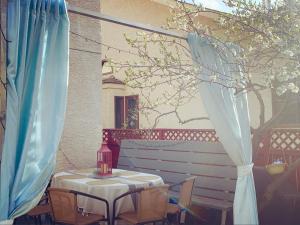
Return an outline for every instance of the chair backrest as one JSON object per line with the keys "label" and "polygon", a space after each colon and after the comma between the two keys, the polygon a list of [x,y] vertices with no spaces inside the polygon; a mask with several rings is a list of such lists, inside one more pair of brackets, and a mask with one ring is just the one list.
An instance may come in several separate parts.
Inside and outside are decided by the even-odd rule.
{"label": "chair backrest", "polygon": [[145,189],[138,194],[138,200],[137,211],[138,221],[142,222],[145,221],[151,221],[155,220],[162,219],[166,216],[168,197],[168,192],[169,186],[167,185],[161,185],[163,186],[158,186],[145,188]]}
{"label": "chair backrest", "polygon": [[191,204],[191,200],[193,188],[196,177],[192,177],[185,179],[185,180],[182,184],[180,189],[179,204],[182,207],[187,207]]}
{"label": "chair backrest", "polygon": [[[225,151],[221,143],[214,142],[163,140],[159,141],[155,140],[122,140],[121,145],[120,154],[118,162],[118,168],[122,169],[138,171],[147,173],[156,174],[162,177],[165,183],[172,184],[179,183],[192,175],[197,176],[193,190],[192,200],[198,199],[198,197],[202,197],[206,198],[233,202],[237,175],[236,167]],[[174,190],[179,193],[179,188]]]}
{"label": "chair backrest", "polygon": [[77,218],[77,198],[75,194],[74,193],[70,193],[70,190],[63,189],[57,188],[49,188],[48,190],[52,211],[54,220],[57,222],[65,223],[70,224],[76,224]]}

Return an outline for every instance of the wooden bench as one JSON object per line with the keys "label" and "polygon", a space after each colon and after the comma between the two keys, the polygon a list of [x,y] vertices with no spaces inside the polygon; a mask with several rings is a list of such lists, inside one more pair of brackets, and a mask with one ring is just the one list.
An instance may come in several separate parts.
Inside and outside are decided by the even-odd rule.
{"label": "wooden bench", "polygon": [[192,200],[194,204],[204,207],[216,209],[222,211],[221,221],[221,225],[225,225],[226,221],[227,212],[231,210],[233,205],[234,194],[237,175],[236,168],[231,160],[224,150],[222,144],[217,142],[181,141],[166,141],[144,140],[122,140],[118,164],[118,168],[156,174],[162,177],[166,183],[171,184],[178,183],[186,178],[190,176],[197,176],[193,192]]}

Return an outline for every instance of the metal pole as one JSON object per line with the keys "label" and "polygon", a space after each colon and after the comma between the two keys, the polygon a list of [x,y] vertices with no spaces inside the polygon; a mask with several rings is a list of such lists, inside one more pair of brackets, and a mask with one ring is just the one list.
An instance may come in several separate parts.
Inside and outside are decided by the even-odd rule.
{"label": "metal pole", "polygon": [[72,13],[96,19],[121,25],[146,31],[160,34],[172,37],[186,40],[186,37],[180,34],[171,31],[165,30],[161,28],[134,22],[132,22],[106,15],[102,14],[102,13],[89,10],[74,6],[68,5],[68,11]]}

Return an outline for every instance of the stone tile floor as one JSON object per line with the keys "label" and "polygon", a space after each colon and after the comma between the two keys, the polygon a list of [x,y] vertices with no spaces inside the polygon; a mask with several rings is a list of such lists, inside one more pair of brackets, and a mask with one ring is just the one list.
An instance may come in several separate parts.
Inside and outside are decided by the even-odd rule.
{"label": "stone tile floor", "polygon": [[[31,218],[30,218],[23,216],[15,220],[14,225],[54,225],[49,218],[44,217],[43,216],[41,221],[35,221]],[[118,221],[117,225],[128,225],[128,224],[122,221]],[[99,222],[101,223],[90,224],[93,225],[106,225],[106,223],[104,222]],[[161,225],[161,223],[156,223],[156,225]],[[150,222],[149,224],[150,225]],[[151,224],[152,225],[152,222]]]}
{"label": "stone tile floor", "polygon": [[[51,220],[50,216],[43,216],[41,217],[41,221],[35,221],[34,219],[27,216],[24,216],[17,218],[14,223],[14,225],[54,225],[51,221]],[[208,222],[210,223],[203,223],[198,221],[194,221],[190,219],[189,220],[190,216],[186,221],[186,225],[214,225],[218,224],[219,225],[219,222],[215,223],[211,221]],[[176,218],[174,217],[168,216],[169,222],[170,220],[169,225],[171,225],[176,224],[174,219]],[[117,225],[129,225],[123,221],[119,221],[118,220]],[[106,223],[104,222],[100,222],[102,223],[90,224],[93,225],[106,225]],[[162,224],[157,222],[155,225],[160,225]],[[152,225],[152,223],[149,223],[149,225],[151,224]],[[173,223],[170,222],[174,221],[173,222]],[[167,223],[165,224],[167,225]]]}

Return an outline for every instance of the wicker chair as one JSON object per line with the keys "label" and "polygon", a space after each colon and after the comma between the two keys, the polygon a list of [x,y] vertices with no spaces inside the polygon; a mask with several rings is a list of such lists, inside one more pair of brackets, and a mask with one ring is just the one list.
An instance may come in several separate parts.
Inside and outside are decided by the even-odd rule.
{"label": "wicker chair", "polygon": [[[112,224],[114,225],[115,219],[120,219],[130,224],[135,225],[140,225],[149,223],[153,223],[161,221],[163,225],[166,221],[166,213],[167,207],[168,193],[169,185],[163,185],[161,186],[149,187],[143,188],[139,188],[135,190],[127,192],[114,199],[113,204],[113,219]],[[118,200],[126,196],[132,194],[136,194],[137,200],[136,210],[134,211],[122,213],[117,216],[116,213],[116,204]]]}
{"label": "wicker chair", "polygon": [[179,199],[177,204],[173,204],[169,203],[167,209],[167,214],[177,215],[176,216],[177,225],[178,224],[180,224],[182,211],[186,209],[190,206],[191,202],[192,192],[194,184],[196,177],[190,177],[177,184],[170,186],[170,188],[180,185],[180,190]]}
{"label": "wicker chair", "polygon": [[[54,222],[76,225],[86,225],[94,223],[101,221],[107,221],[107,224],[110,225],[109,212],[109,208],[108,201],[102,198],[76,191],[64,189],[56,188],[49,188],[48,191],[52,210],[52,214]],[[106,215],[107,213],[106,219],[103,215],[93,214],[83,215],[78,211],[77,200],[78,195],[87,197],[95,199],[104,202],[106,205]]]}

